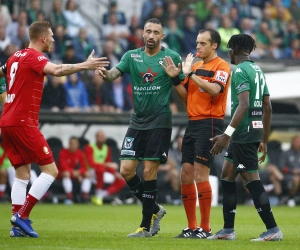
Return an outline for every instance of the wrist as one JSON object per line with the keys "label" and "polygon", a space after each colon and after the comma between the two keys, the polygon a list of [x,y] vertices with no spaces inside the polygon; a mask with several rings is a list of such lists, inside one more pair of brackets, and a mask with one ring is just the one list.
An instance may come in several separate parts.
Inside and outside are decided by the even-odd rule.
{"label": "wrist", "polygon": [[235,130],[236,129],[231,126],[229,124],[224,132],[224,134],[229,135],[227,136],[231,137]]}
{"label": "wrist", "polygon": [[185,76],[190,77],[194,74],[194,71],[191,71],[190,73]]}
{"label": "wrist", "polygon": [[177,86],[181,84],[181,80],[178,74],[177,76],[173,77],[171,77],[172,83],[174,86]]}

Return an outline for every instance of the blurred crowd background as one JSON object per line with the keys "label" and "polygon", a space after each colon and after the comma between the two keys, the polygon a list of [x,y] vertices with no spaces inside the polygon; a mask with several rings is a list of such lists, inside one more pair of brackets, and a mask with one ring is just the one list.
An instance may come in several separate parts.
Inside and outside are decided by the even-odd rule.
{"label": "blurred crowd background", "polygon": [[[176,51],[184,58],[189,52],[196,53],[196,38],[199,30],[203,28],[213,28],[219,31],[222,39],[218,55],[228,60],[226,44],[233,34],[244,33],[251,35],[256,40],[257,48],[251,55],[254,60],[261,61],[291,63],[299,64],[300,55],[300,1],[296,0],[164,0],[77,0],[0,0],[0,65],[3,65],[14,52],[28,46],[29,40],[27,32],[30,24],[35,21],[48,20],[51,24],[55,39],[52,52],[46,55],[53,63],[76,63],[84,61],[94,49],[96,56],[104,56],[108,58],[111,67],[117,64],[126,51],[143,46],[143,25],[146,19],[157,17],[165,23],[163,45]],[[60,176],[51,188],[49,193],[44,197],[44,201],[61,202],[68,204],[75,202],[89,202],[93,196],[93,202],[98,205],[108,202],[119,204],[136,202],[122,182],[118,173],[119,163],[118,159],[119,149],[118,144],[102,131],[105,139],[102,144],[107,144],[111,149],[111,155],[102,163],[102,167],[112,162],[116,164],[109,165],[106,177],[100,187],[93,163],[74,159],[75,175],[68,175],[62,155],[81,150],[79,154],[87,157],[86,145],[93,145],[98,141],[88,141],[79,137],[71,137],[69,146],[63,145],[59,138],[49,138],[49,144],[53,151],[60,171]],[[133,108],[130,78],[127,74],[111,83],[106,82],[91,71],[64,77],[46,76],[41,109],[55,112],[78,112],[119,113],[130,112]],[[267,160],[260,168],[261,177],[274,205],[279,204],[286,204],[293,207],[300,202],[299,194],[300,180],[300,137],[296,135],[290,138],[289,147],[282,147],[280,140],[271,140]],[[158,200],[163,203],[181,204],[179,178],[181,153],[180,151],[182,135],[177,135],[172,143],[167,164],[161,166],[158,178],[159,195]],[[14,176],[14,171],[0,146],[0,200],[5,201],[9,200],[10,181]],[[241,180],[239,180],[239,204],[247,204],[250,198]],[[220,177],[224,156],[216,156],[212,175]],[[172,93],[170,101],[173,114],[185,110],[176,100],[176,94]],[[39,173],[37,166],[33,166],[32,179]]]}

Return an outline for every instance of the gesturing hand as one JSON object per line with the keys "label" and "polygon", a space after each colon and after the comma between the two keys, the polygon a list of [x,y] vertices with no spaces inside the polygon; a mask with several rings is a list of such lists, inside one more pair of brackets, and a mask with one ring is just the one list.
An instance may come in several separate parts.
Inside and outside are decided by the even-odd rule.
{"label": "gesturing hand", "polygon": [[194,58],[193,54],[191,53],[189,53],[186,58],[185,62],[182,63],[182,67],[183,65],[182,70],[185,75],[186,75],[190,73],[192,69],[192,65]]}
{"label": "gesturing hand", "polygon": [[170,56],[166,56],[164,59],[165,66],[162,62],[161,65],[169,76],[172,78],[177,76],[177,74],[178,76],[181,70],[181,65],[179,62],[177,67],[176,67],[171,57]]}
{"label": "gesturing hand", "polygon": [[95,58],[93,57],[95,52],[93,51],[95,50],[93,50],[87,59],[85,63],[86,63],[88,69],[93,69],[91,70],[101,67],[107,67],[110,63],[111,62],[107,61],[107,58],[105,57]]}

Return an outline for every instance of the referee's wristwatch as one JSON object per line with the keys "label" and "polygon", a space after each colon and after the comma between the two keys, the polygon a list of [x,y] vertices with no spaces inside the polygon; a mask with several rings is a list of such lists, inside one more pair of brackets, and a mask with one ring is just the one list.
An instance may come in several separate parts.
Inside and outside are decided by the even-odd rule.
{"label": "referee's wristwatch", "polygon": [[194,71],[192,71],[186,76],[191,77],[194,73]]}

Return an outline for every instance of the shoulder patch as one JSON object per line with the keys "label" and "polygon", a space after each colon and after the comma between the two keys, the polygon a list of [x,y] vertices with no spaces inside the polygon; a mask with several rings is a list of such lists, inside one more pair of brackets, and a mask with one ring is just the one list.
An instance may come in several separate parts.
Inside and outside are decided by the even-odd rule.
{"label": "shoulder patch", "polygon": [[243,83],[239,85],[238,84],[237,89],[240,91],[247,88],[247,87],[246,83]]}
{"label": "shoulder patch", "polygon": [[224,83],[225,85],[228,79],[229,74],[228,73],[224,71],[218,70],[216,73],[216,78],[215,78],[216,80]]}

